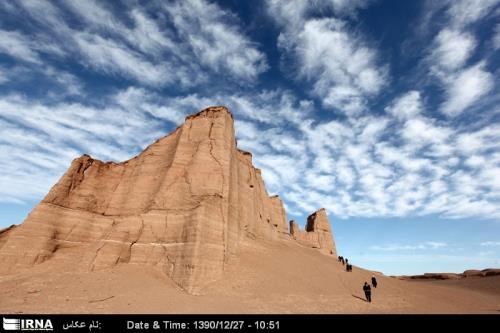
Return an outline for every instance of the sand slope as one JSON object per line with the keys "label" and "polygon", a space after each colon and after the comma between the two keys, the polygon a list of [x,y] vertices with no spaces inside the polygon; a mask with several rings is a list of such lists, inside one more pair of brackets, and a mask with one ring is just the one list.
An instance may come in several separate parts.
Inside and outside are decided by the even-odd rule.
{"label": "sand slope", "polygon": [[150,266],[123,264],[110,269],[88,272],[72,266],[78,259],[78,253],[69,248],[52,260],[15,275],[0,276],[0,312],[7,313],[232,313],[500,313],[500,280],[495,277],[462,281],[414,282],[377,275],[379,287],[373,290],[373,304],[365,302],[361,287],[364,281],[368,281],[373,273],[355,267],[352,273],[345,272],[342,265],[332,256],[325,255],[314,249],[303,247],[292,241],[264,241],[248,240],[242,244],[238,255],[231,258],[227,265],[223,279],[211,284],[200,296],[189,295],[182,290],[157,268]]}

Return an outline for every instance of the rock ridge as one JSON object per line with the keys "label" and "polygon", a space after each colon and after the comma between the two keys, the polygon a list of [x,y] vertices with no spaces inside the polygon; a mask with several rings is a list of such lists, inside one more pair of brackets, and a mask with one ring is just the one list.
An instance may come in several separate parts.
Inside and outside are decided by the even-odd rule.
{"label": "rock ridge", "polygon": [[245,238],[280,239],[294,239],[303,245],[317,248],[325,253],[335,254],[335,246],[326,211],[322,209],[309,216],[305,232],[294,226],[288,229],[285,207],[279,196],[269,196],[260,172],[252,163],[252,154],[236,148],[233,114],[224,106],[212,106],[186,117],[185,122],[168,135],[157,140],[136,156],[121,163],[103,162],[86,154],[74,159],[68,169],[40,203],[32,211],[21,225],[0,231],[0,274],[7,274],[49,260],[63,260],[68,251],[77,251],[80,259],[79,265],[91,270],[98,270],[121,264],[156,265],[178,285],[189,293],[199,294],[207,284],[220,278],[229,257],[237,253],[240,242]]}

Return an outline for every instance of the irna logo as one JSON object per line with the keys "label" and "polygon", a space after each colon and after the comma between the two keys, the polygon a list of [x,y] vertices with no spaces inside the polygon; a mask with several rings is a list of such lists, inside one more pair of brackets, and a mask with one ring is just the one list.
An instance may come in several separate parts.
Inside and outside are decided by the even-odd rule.
{"label": "irna logo", "polygon": [[52,323],[50,319],[27,319],[7,318],[3,318],[3,329],[6,331],[53,331],[53,327]]}

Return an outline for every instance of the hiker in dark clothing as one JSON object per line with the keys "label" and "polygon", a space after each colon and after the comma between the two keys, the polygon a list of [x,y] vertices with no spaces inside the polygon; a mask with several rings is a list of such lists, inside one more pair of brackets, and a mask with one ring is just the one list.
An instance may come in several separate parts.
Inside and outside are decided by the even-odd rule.
{"label": "hiker in dark clothing", "polygon": [[342,262],[342,265],[346,264],[345,263],[343,256],[342,258],[341,256],[342,260],[341,258]]}
{"label": "hiker in dark clothing", "polygon": [[374,275],[373,275],[371,279],[372,285],[375,289],[377,286],[377,281]]}
{"label": "hiker in dark clothing", "polygon": [[338,261],[341,262],[342,257],[340,256],[338,256]]}
{"label": "hiker in dark clothing", "polygon": [[366,281],[363,287],[363,290],[365,294],[365,296],[368,302],[371,302],[371,288],[370,286]]}
{"label": "hiker in dark clothing", "polygon": [[345,259],[345,263],[348,264],[348,259]]}

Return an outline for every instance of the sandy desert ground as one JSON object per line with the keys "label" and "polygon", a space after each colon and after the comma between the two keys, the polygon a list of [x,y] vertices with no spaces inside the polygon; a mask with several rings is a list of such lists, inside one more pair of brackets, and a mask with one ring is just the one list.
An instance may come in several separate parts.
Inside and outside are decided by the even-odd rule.
{"label": "sandy desert ground", "polygon": [[324,313],[483,313],[500,314],[500,276],[467,279],[455,281],[404,281],[394,278],[378,275],[379,287],[373,290],[371,304],[366,302],[361,288],[364,281],[368,281],[373,273],[354,266],[353,272],[345,272],[342,265],[334,258],[290,241],[252,241],[243,242],[239,255],[231,259],[226,268],[224,278],[212,284],[200,296],[189,295],[179,288],[155,267],[124,264],[111,269],[91,272],[78,268],[78,253],[69,249],[50,260],[27,271],[0,277],[0,312],[5,313],[307,313],[311,314]]}

